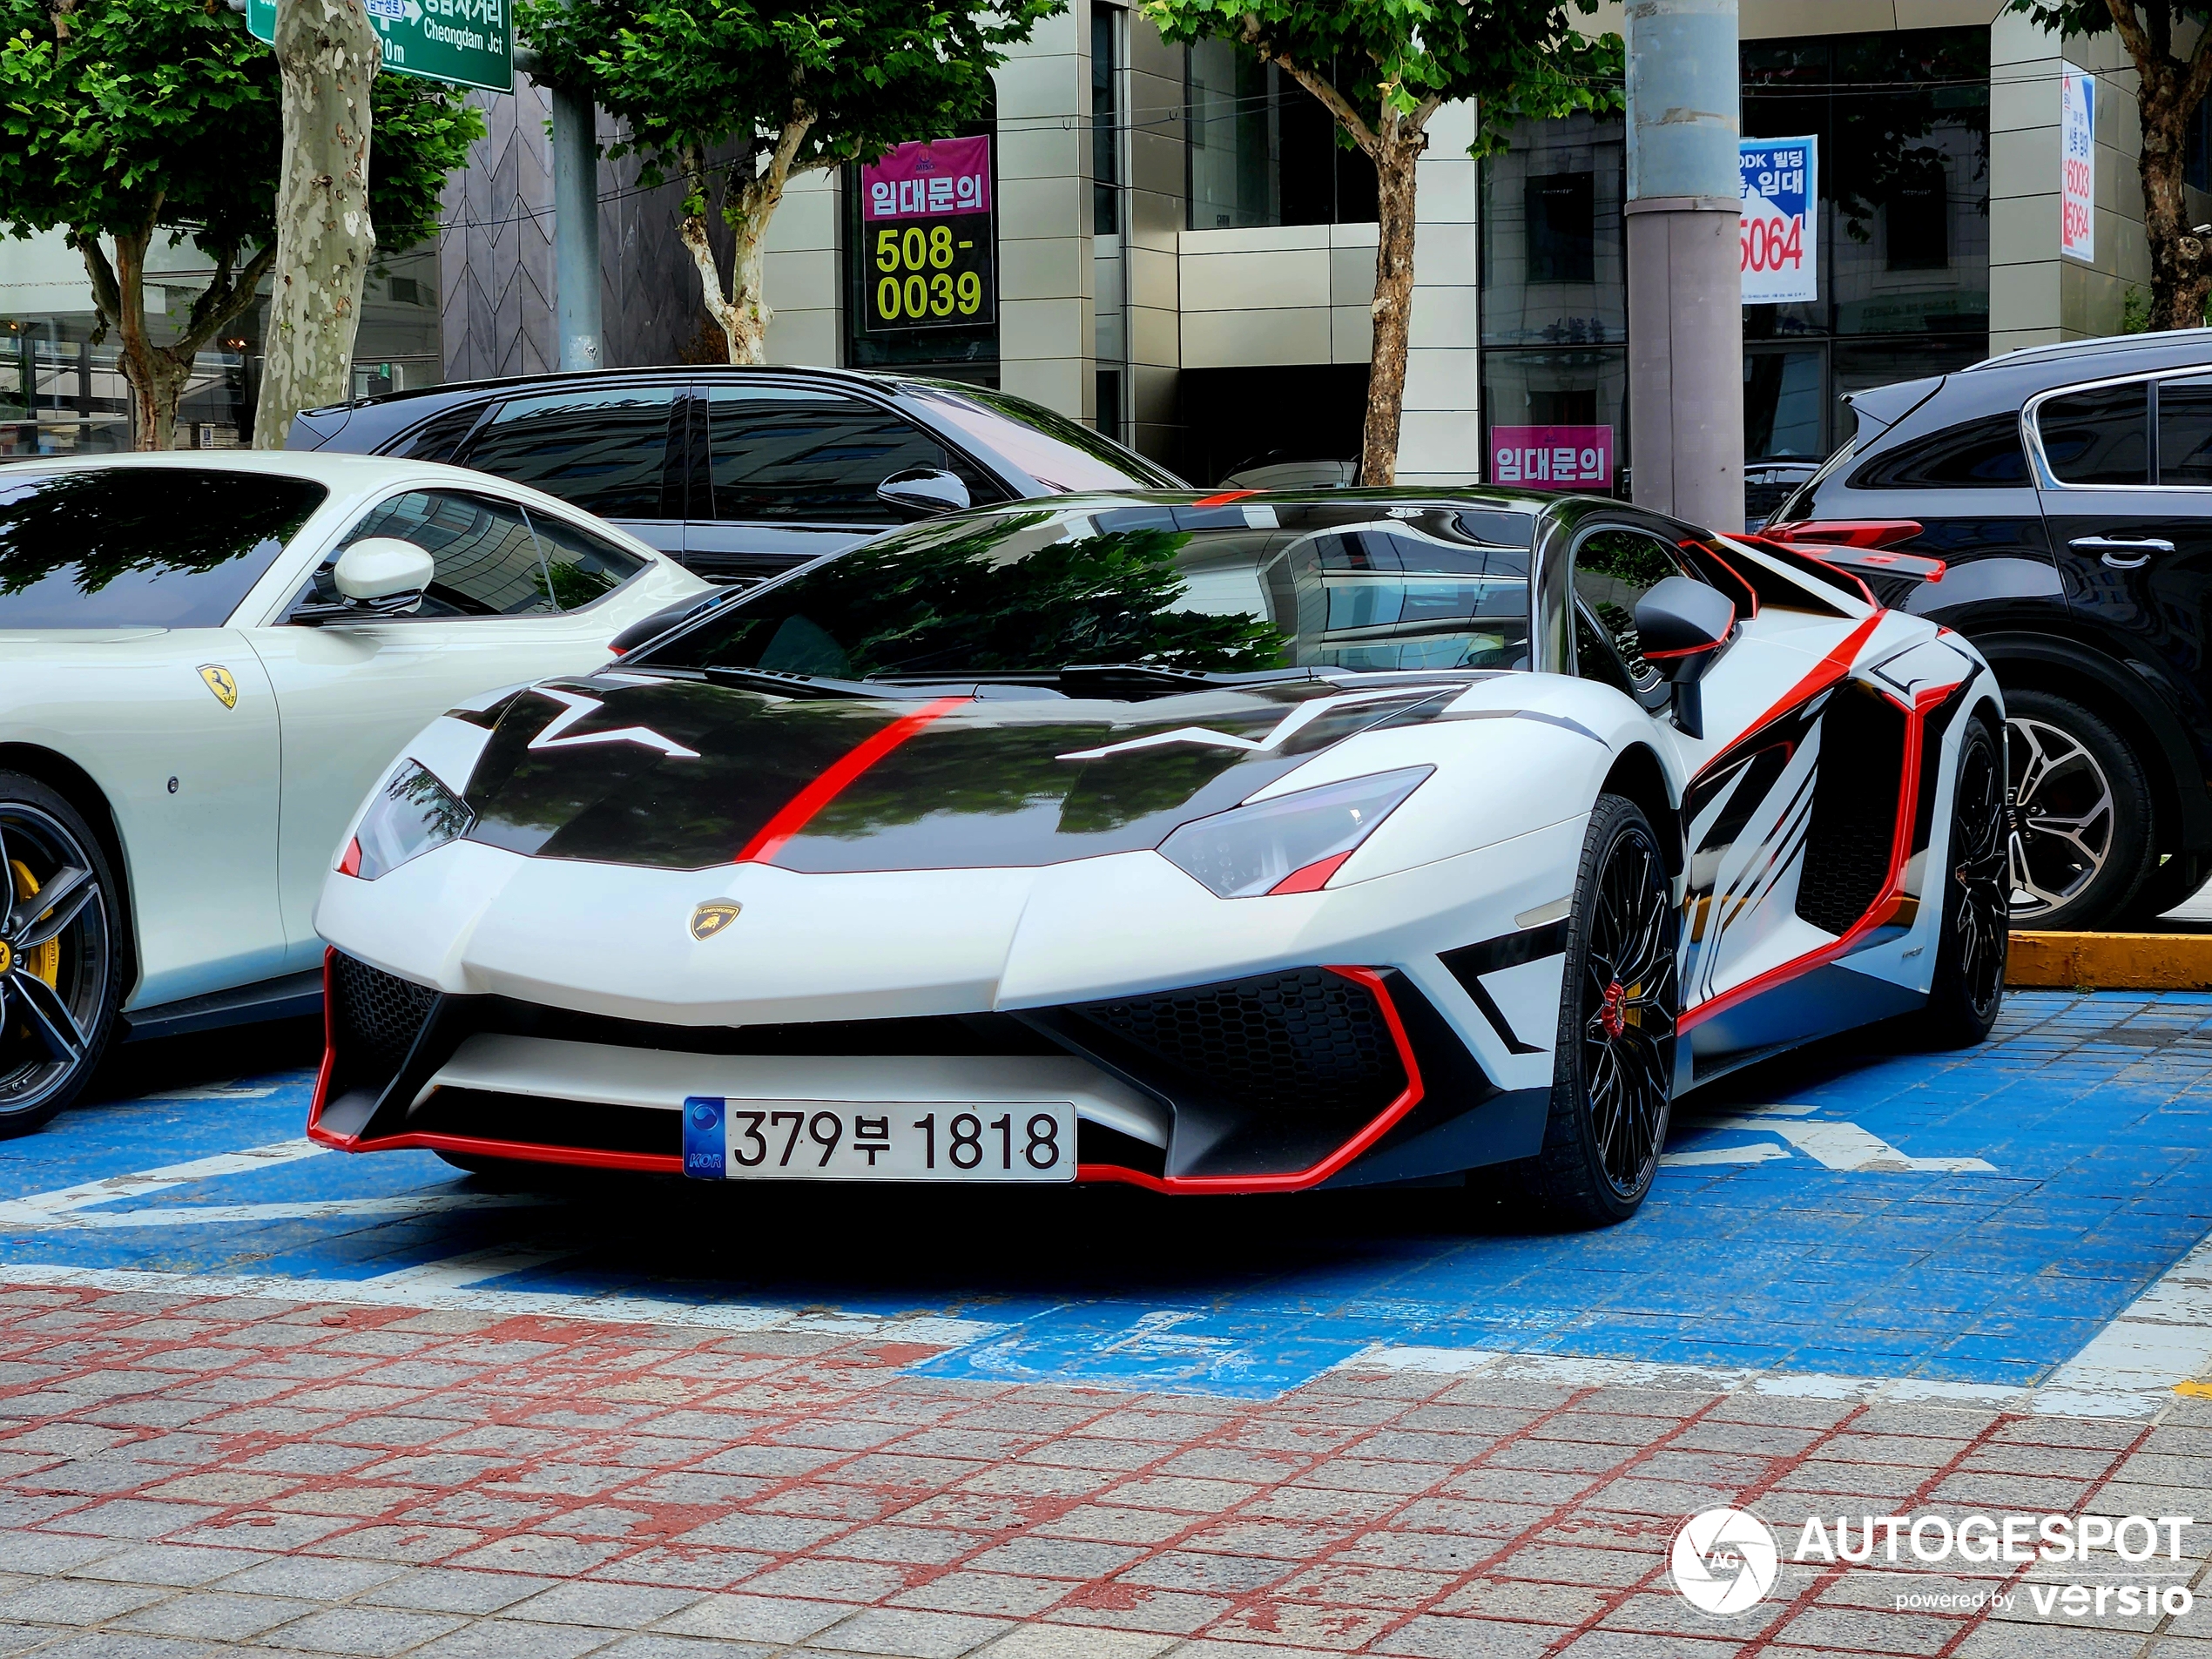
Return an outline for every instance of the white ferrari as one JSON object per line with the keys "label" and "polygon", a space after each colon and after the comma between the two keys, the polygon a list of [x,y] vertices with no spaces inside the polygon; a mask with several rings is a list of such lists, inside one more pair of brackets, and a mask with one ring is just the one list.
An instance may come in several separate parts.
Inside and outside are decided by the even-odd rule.
{"label": "white ferrari", "polygon": [[0,1136],[34,1128],[73,1097],[117,1032],[165,1035],[315,1007],[322,980],[312,909],[350,813],[411,733],[445,707],[486,689],[597,666],[618,631],[712,590],[668,558],[549,496],[448,466],[352,456],[183,452],[161,455],[26,461],[0,468]]}
{"label": "white ferrari", "polygon": [[2003,706],[1989,671],[1964,639],[1876,604],[1850,570],[1798,549],[1709,533],[1612,502],[1509,493],[1335,492],[1078,498],[964,515],[892,534],[712,606],[616,667],[463,705],[417,736],[350,824],[317,914],[329,942],[329,1048],[309,1132],[351,1151],[428,1146],[469,1169],[537,1160],[736,1180],[1115,1182],[1192,1195],[1487,1177],[1521,1187],[1577,1224],[1625,1217],[1649,1189],[1674,1098],[1737,1065],[1812,1038],[1902,1015],[1941,1043],[1979,1041],[1997,1015],[2005,959]]}

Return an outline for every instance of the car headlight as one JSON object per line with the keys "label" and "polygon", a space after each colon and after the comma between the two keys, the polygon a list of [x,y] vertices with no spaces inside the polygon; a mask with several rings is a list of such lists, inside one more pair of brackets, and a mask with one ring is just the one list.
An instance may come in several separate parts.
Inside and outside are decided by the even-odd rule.
{"label": "car headlight", "polygon": [[1228,898],[1314,891],[1321,887],[1372,832],[1436,769],[1424,765],[1359,777],[1245,805],[1181,826],[1159,845],[1159,853],[1220,897]]}
{"label": "car headlight", "polygon": [[472,810],[421,764],[409,761],[378,792],[336,868],[341,873],[370,881],[419,855],[464,834],[475,820]]}

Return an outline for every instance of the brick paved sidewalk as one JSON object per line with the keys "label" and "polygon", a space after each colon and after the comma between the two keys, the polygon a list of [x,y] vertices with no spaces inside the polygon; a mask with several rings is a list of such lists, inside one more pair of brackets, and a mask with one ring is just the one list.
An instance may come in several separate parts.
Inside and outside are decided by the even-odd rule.
{"label": "brick paved sidewalk", "polygon": [[0,1296],[0,1650],[150,1659],[216,1651],[649,1659],[797,1652],[1009,1659],[1263,1659],[1269,1654],[1724,1656],[1738,1653],[2212,1656],[2212,1524],[2190,1529],[2198,1610],[2175,1621],[2037,1622],[2024,1595],[1995,1617],[1896,1612],[1898,1594],[1974,1586],[1933,1571],[1796,1568],[1758,1608],[1724,1622],[1692,1612],[1667,1579],[1667,1547],[1686,1514],[1743,1500],[1792,1539],[1805,1513],[2079,1509],[2212,1516],[2212,1399],[2182,1399],[2159,1425],[1826,1400],[1340,1372],[1272,1403],[921,1380],[899,1374],[926,1346],[789,1332],[745,1336],[457,1313],[24,1288]]}

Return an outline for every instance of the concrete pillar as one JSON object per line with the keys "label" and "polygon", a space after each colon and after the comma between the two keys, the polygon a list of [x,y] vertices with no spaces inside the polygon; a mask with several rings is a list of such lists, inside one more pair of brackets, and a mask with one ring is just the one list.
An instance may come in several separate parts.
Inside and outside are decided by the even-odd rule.
{"label": "concrete pillar", "polygon": [[1040,23],[1028,41],[1009,49],[1007,61],[993,72],[997,90],[997,116],[1000,386],[1089,425],[1096,415],[1095,268],[1090,174],[1089,5],[1077,0],[1067,10]]}
{"label": "concrete pillar", "polygon": [[604,365],[601,311],[601,274],[595,105],[589,94],[554,84],[549,87],[552,115],[551,133],[555,215],[555,278],[559,368],[563,371],[596,370]]}
{"label": "concrete pillar", "polygon": [[[1474,105],[1461,102],[1438,110],[1428,123],[1429,145],[1417,164],[1415,272],[1396,476],[1400,485],[1455,484],[1476,482],[1482,475],[1480,415],[1478,243],[1480,165],[1469,153],[1477,130]],[[1364,303],[1372,296],[1374,247],[1371,234],[1363,251],[1366,262]],[[1372,327],[1360,331],[1359,360],[1369,357]]]}
{"label": "concrete pillar", "polygon": [[1737,0],[1631,0],[1626,10],[1628,59],[1627,217],[1630,403],[1634,497],[1636,502],[1716,529],[1740,529],[1744,517],[1742,313],[1738,248],[1740,118]]}

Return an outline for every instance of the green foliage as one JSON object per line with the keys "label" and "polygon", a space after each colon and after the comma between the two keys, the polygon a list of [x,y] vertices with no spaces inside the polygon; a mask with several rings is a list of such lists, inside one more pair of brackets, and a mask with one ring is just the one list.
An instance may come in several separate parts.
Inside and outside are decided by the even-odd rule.
{"label": "green foliage", "polygon": [[[155,226],[169,230],[172,243],[190,233],[205,250],[234,250],[272,239],[281,144],[280,93],[273,51],[248,34],[243,17],[205,0],[84,0],[63,15],[64,37],[48,0],[0,0],[0,216],[19,237],[58,226],[80,237],[138,235]],[[381,75],[375,83],[371,169],[372,212],[387,253],[432,233],[442,180],[482,131],[482,116],[455,92],[421,80]]]}
{"label": "green foliage", "polygon": [[1019,556],[1009,556],[1009,534],[1049,516],[1042,513],[992,519],[965,535],[896,536],[848,552],[732,616],[731,630],[705,661],[840,678],[941,672],[954,675],[1128,663],[1211,671],[1256,671],[1280,664],[1285,644],[1278,629],[1248,615],[1213,615],[1184,609],[1184,580],[1175,561],[1190,536],[1162,529],[1138,529],[1048,543]]}
{"label": "green foliage", "polygon": [[[2007,0],[2004,9],[2028,16],[2043,30],[2073,37],[2096,36],[2117,26],[2107,0]],[[2148,0],[2148,5],[2132,5],[2130,9],[2144,12],[2144,27],[2151,29],[2162,15],[2167,33],[2175,23],[2212,20],[2212,6],[2158,0]]]}
{"label": "green foliage", "polygon": [[516,24],[546,64],[545,78],[587,88],[631,135],[609,153],[639,152],[649,187],[671,173],[692,174],[688,212],[704,214],[709,205],[694,165],[715,152],[742,186],[759,173],[790,125],[806,124],[786,165],[791,172],[874,158],[899,142],[947,135],[988,110],[991,69],[1003,60],[1003,46],[1025,39],[1037,21],[1062,9],[1062,0],[518,0]]}
{"label": "green foliage", "polygon": [[[1571,27],[1569,0],[1142,0],[1142,9],[1170,43],[1216,37],[1240,43],[1264,57],[1327,77],[1347,106],[1372,131],[1387,107],[1402,118],[1422,118],[1426,106],[1462,99],[1477,99],[1479,128],[1470,152],[1480,157],[1502,150],[1515,121],[1621,107],[1624,65],[1619,37],[1585,38]],[[1338,113],[1340,142],[1355,143],[1358,136]],[[1595,14],[1596,0],[1571,0],[1571,10]]]}
{"label": "green foliage", "polygon": [[2121,321],[2119,331],[2122,335],[2148,332],[2150,306],[2148,297],[2141,288],[2131,285],[2123,296]]}
{"label": "green foliage", "polygon": [[201,575],[252,554],[266,541],[287,542],[321,502],[325,493],[319,486],[271,480],[280,488],[239,489],[236,480],[207,471],[118,469],[61,474],[0,503],[0,598],[20,594],[59,572],[67,572],[79,594],[96,596],[125,576]]}

